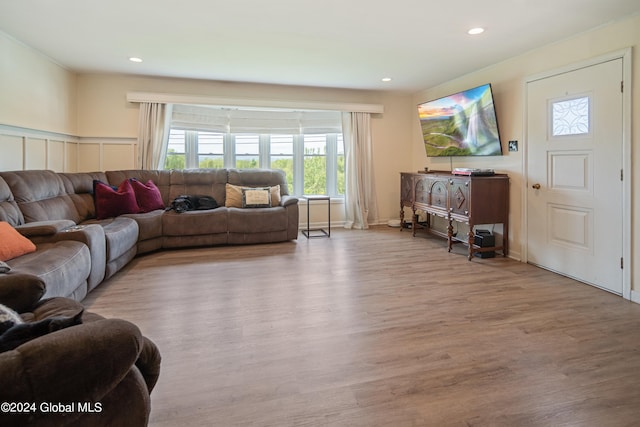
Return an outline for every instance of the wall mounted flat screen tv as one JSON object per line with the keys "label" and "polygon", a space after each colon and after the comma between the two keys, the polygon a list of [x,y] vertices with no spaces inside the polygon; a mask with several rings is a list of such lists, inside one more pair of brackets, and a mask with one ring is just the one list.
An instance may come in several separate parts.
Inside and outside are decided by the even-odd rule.
{"label": "wall mounted flat screen tv", "polygon": [[481,86],[464,91],[418,105],[419,118],[427,156],[432,157],[467,156],[486,156],[501,155],[502,151],[497,120],[492,93],[491,84],[486,84]]}

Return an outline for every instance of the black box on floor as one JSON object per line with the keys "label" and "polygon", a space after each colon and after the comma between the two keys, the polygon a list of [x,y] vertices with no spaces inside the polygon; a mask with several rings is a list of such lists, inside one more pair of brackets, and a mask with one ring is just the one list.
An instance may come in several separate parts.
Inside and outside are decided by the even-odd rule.
{"label": "black box on floor", "polygon": [[[474,238],[474,244],[482,248],[495,246],[495,237],[487,230],[476,230]],[[491,258],[495,257],[495,251],[488,251],[486,252],[475,252],[474,255],[481,258]]]}

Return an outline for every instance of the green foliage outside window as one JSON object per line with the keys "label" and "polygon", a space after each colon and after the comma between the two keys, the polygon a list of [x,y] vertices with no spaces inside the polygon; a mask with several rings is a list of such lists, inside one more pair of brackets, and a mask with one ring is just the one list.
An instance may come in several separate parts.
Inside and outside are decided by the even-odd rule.
{"label": "green foliage outside window", "polygon": [[224,159],[222,158],[205,158],[205,159],[199,161],[199,168],[224,168]]}
{"label": "green foliage outside window", "polygon": [[176,154],[174,149],[169,149],[165,161],[164,169],[168,170],[173,169],[184,169],[186,164],[185,154]]}
{"label": "green foliage outside window", "polygon": [[344,155],[339,155],[337,158],[337,190],[338,194],[343,195],[345,194],[345,159]]}
{"label": "green foliage outside window", "polygon": [[272,160],[270,168],[275,169],[280,169],[285,172],[287,184],[288,184],[289,194],[295,194],[293,182],[293,170],[294,164],[292,158],[288,158],[284,159],[278,159]]}
{"label": "green foliage outside window", "polygon": [[243,169],[248,168],[250,169],[259,167],[258,161],[256,159],[246,160],[240,159],[236,159],[236,168]]}
{"label": "green foliage outside window", "polygon": [[304,163],[304,194],[317,195],[325,195],[327,190],[326,189],[326,157],[322,156],[305,156]]}

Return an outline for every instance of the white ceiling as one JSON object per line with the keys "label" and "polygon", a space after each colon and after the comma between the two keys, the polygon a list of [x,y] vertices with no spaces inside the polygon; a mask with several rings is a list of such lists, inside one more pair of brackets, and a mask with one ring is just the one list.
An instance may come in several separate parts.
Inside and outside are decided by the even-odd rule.
{"label": "white ceiling", "polygon": [[[0,0],[0,31],[43,53],[68,69],[80,72],[106,72],[214,80],[378,90],[419,91],[527,51],[639,12],[640,0],[399,0],[391,1],[369,0],[32,0]],[[487,29],[483,35],[472,37],[465,32],[476,25]],[[145,60],[137,65],[127,60],[133,55]],[[382,77],[392,77],[392,82],[382,83]]]}

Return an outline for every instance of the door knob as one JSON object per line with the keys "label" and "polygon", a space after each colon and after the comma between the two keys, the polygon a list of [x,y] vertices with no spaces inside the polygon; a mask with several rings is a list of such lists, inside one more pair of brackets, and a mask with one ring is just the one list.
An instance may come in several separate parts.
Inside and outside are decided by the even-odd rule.
{"label": "door knob", "polygon": [[532,185],[532,188],[537,190],[541,188],[541,185],[539,183],[535,183],[537,184]]}

